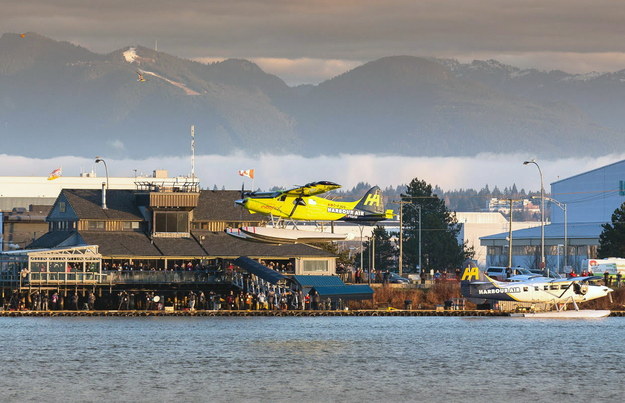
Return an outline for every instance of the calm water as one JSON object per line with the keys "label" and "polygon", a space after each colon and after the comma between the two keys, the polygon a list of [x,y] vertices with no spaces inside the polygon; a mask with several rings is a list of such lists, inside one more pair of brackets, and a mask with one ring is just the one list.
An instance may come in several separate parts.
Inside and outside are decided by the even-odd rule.
{"label": "calm water", "polygon": [[623,401],[625,395],[625,318],[609,318],[598,320],[542,320],[515,318],[378,317],[280,318],[0,318],[0,344],[1,348],[0,401],[268,401],[437,401],[441,402],[562,401]]}

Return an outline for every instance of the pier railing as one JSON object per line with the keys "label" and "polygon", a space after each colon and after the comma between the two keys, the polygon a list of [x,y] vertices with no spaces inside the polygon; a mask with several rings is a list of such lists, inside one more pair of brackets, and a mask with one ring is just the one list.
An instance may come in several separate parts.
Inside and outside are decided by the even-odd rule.
{"label": "pier railing", "polygon": [[137,271],[131,270],[129,271],[104,271],[103,274],[102,282],[108,284],[171,284],[208,283],[212,284],[219,283],[225,283],[231,281],[225,273],[205,270],[181,271]]}
{"label": "pier railing", "polygon": [[0,271],[0,283],[18,285],[22,287],[27,286],[59,285],[66,284],[86,285],[105,284],[111,285],[124,284],[214,284],[233,282],[232,274],[206,270],[182,271],[131,271],[126,271],[80,272],[30,272],[23,275],[13,271]]}

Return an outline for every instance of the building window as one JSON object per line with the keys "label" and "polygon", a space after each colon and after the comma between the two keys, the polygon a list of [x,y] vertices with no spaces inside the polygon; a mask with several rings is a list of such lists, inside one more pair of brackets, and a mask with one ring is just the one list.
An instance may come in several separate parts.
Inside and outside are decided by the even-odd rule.
{"label": "building window", "polygon": [[139,229],[139,222],[133,221],[131,222],[122,222],[122,230],[127,231],[131,231]]}
{"label": "building window", "polygon": [[104,230],[105,226],[105,222],[103,221],[89,221],[88,224],[88,230]]}
{"label": "building window", "polygon": [[59,202],[59,210],[61,213],[65,213],[66,211],[66,203],[64,202]]}
{"label": "building window", "polygon": [[328,265],[328,261],[326,260],[304,260],[303,263],[303,271],[306,272],[328,272],[329,270]]}
{"label": "building window", "polygon": [[188,212],[156,212],[155,215],[155,222],[154,224],[155,232],[171,232],[188,233],[189,229]]}

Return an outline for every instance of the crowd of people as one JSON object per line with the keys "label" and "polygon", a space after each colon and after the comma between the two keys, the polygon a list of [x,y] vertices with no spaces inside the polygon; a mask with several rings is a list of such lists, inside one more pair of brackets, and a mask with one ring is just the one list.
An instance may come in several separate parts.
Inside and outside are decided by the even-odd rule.
{"label": "crowd of people", "polygon": [[164,310],[167,305],[176,310],[309,310],[343,309],[343,302],[339,300],[323,299],[318,293],[312,292],[305,295],[301,290],[297,291],[285,289],[280,292],[270,290],[266,292],[262,291],[255,293],[231,290],[223,295],[214,291],[191,290],[182,295],[167,293],[157,293],[152,291],[140,292],[134,292],[122,291],[106,295],[98,299],[94,292],[69,292],[69,293],[37,291],[30,293],[20,293],[16,291],[3,300],[2,310],[22,311],[31,310],[35,311],[80,310],[108,309],[113,310]]}

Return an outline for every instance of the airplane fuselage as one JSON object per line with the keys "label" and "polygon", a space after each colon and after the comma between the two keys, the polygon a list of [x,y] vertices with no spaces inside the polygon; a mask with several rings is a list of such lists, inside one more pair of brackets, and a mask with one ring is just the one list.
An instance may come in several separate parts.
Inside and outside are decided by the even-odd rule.
{"label": "airplane fuselage", "polygon": [[463,294],[467,297],[480,299],[512,301],[534,303],[550,302],[561,303],[575,301],[576,303],[583,302],[606,296],[612,290],[605,286],[589,284],[581,284],[574,281],[555,282],[547,281],[546,282],[536,281],[513,283],[515,282],[508,283],[493,281],[490,283],[475,283],[466,285]]}
{"label": "airplane fuselage", "polygon": [[236,201],[252,213],[257,213],[282,218],[289,218],[295,220],[307,220],[330,221],[340,220],[347,221],[378,221],[392,218],[392,213],[374,213],[357,208],[359,201],[347,202],[339,202],[315,196],[309,196],[304,198],[287,195],[281,195],[273,198],[271,194],[263,195],[262,194]]}

